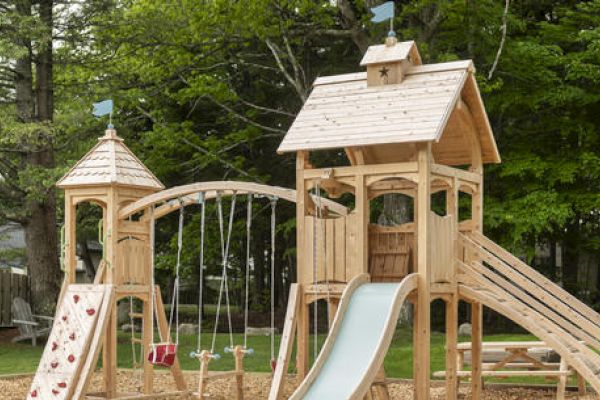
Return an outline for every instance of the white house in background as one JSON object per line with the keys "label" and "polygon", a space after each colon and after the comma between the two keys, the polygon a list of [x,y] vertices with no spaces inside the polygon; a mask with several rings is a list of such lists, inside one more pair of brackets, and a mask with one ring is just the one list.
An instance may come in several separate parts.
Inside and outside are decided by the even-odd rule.
{"label": "white house in background", "polygon": [[[0,226],[0,268],[11,268],[14,273],[18,273],[27,274],[25,231],[21,225],[17,223],[10,222]],[[88,245],[90,256],[95,267],[97,267],[101,258],[102,248],[100,244],[96,241],[90,241]],[[84,262],[80,256],[80,250],[78,247],[78,256],[76,269],[77,273],[77,279],[80,283],[89,281],[87,276]]]}
{"label": "white house in background", "polygon": [[0,267],[8,268],[9,267],[26,270],[26,264],[25,251],[26,247],[25,240],[25,232],[21,225],[16,223],[7,223],[7,224],[0,226]]}

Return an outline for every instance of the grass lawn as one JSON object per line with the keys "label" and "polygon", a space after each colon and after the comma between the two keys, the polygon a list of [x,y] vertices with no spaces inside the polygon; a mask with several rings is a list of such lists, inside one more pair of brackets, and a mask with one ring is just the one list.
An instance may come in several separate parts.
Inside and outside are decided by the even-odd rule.
{"label": "grass lawn", "polygon": [[[42,346],[33,347],[25,344],[0,343],[0,374],[9,374],[34,372],[36,368],[43,349]],[[408,378],[412,377],[412,332],[406,329],[398,329],[393,342],[385,360],[385,368],[388,376],[393,377]],[[251,336],[249,340],[249,346],[255,350],[255,354],[245,359],[246,370],[260,372],[270,372],[270,338],[262,336]],[[443,370],[445,365],[444,354],[444,334],[434,332],[431,336],[431,371]],[[182,335],[179,351],[181,363],[184,369],[193,370],[199,368],[199,364],[196,360],[189,357],[189,353],[196,349],[196,337],[191,335]],[[233,357],[228,354],[223,354],[223,348],[229,344],[229,337],[225,334],[218,334],[216,342],[216,351],[222,354],[222,359],[211,363],[211,370],[228,370],[234,367]],[[128,333],[119,333],[118,359],[119,367],[132,368],[132,351]],[[537,340],[533,335],[510,335],[504,334],[485,336],[484,341],[514,341]],[[203,348],[210,347],[211,334],[206,334],[203,338]],[[529,382],[543,382],[543,379],[521,378],[510,381]],[[235,334],[234,343],[240,345],[243,341],[243,335]],[[276,350],[278,350],[280,336],[276,336]],[[320,345],[325,338],[323,334],[318,339]],[[469,338],[460,338],[464,341]],[[136,347],[139,355],[139,346]]]}

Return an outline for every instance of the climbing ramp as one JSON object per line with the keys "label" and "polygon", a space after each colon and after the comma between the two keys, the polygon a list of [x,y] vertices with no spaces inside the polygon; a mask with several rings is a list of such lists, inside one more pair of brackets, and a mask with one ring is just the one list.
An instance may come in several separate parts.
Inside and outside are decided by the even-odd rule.
{"label": "climbing ramp", "polygon": [[368,275],[361,275],[352,280],[344,291],[339,308],[329,334],[318,357],[306,378],[290,398],[290,400],[331,399],[363,399],[382,364],[393,335],[402,305],[407,297],[417,286],[417,274],[411,274],[398,283],[368,283]]}
{"label": "climbing ramp", "polygon": [[95,361],[102,335],[103,327],[110,311],[110,305],[114,302],[113,285],[86,285],[72,284],[66,289],[56,315],[51,332],[27,398],[31,400],[61,399],[77,399],[81,397],[83,388],[95,366]]}
{"label": "climbing ramp", "polygon": [[459,260],[459,294],[469,300],[479,302],[521,325],[549,345],[600,394],[600,352],[600,315],[582,302],[480,233],[459,234],[459,246],[463,249],[465,262]]}

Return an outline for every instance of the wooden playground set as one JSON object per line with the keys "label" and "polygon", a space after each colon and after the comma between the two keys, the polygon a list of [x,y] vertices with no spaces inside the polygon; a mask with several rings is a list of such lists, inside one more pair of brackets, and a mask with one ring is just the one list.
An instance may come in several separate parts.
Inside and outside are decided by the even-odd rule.
{"label": "wooden playground set", "polygon": [[[252,349],[232,341],[226,350],[237,362],[232,372],[209,372],[211,362],[220,357],[213,346],[201,346],[190,355],[199,361],[199,384],[194,388],[184,378],[178,360],[177,309],[183,209],[190,205],[200,205],[204,224],[204,204],[210,200],[216,201],[220,211],[221,252],[223,261],[219,302],[227,305],[229,242],[236,196],[265,197],[272,203],[272,227],[276,200],[296,202],[297,246],[297,278],[291,288],[278,357],[273,362],[273,378],[268,400],[282,399],[284,382],[295,346],[295,365],[300,384],[290,399],[389,399],[383,361],[391,341],[403,302],[412,302],[414,313],[414,399],[430,398],[430,303],[437,298],[446,302],[446,399],[456,399],[460,378],[470,378],[472,399],[481,399],[483,376],[492,376],[490,367],[482,362],[482,309],[484,305],[522,325],[560,355],[560,364],[529,362],[537,370],[517,372],[558,378],[558,398],[563,397],[567,377],[572,373],[600,393],[600,315],[483,235],[483,165],[501,162],[470,60],[423,65],[415,42],[398,42],[390,36],[383,45],[370,46],[361,63],[367,71],[317,78],[312,92],[279,147],[279,152],[296,154],[296,190],[245,182],[203,182],[167,189],[124,144],[111,127],[99,141],[57,184],[65,193],[65,278],[52,330],[27,399],[148,399],[162,397],[203,398],[207,382],[216,379],[235,378],[238,400],[244,397],[244,359]],[[141,311],[129,313],[142,324],[141,337],[132,339],[142,348],[140,392],[120,392],[117,376],[117,302],[132,296],[141,306]],[[93,284],[75,284],[77,206],[87,201],[103,207],[104,257]],[[171,313],[168,319],[159,289],[154,280],[154,241],[156,220],[174,211],[180,211],[179,244]],[[384,226],[370,222],[370,203],[378,197],[396,192],[413,198],[414,220],[400,225]],[[462,300],[471,304],[472,341],[469,345],[472,370],[459,370],[462,350],[458,343],[458,303]],[[311,367],[310,318],[317,316],[316,301],[328,302],[329,334]],[[309,153],[329,149],[344,149],[349,166],[314,167]],[[152,386],[155,367],[169,367],[178,390],[169,393]],[[509,375],[517,357],[527,358],[527,345],[492,368],[500,374]],[[88,384],[102,354],[103,391],[91,392]],[[445,192],[445,213],[441,215],[431,210],[432,194]],[[459,196],[471,197],[469,218],[459,217]],[[231,198],[229,221],[222,216],[222,199]],[[353,195],[351,209],[333,200]]]}

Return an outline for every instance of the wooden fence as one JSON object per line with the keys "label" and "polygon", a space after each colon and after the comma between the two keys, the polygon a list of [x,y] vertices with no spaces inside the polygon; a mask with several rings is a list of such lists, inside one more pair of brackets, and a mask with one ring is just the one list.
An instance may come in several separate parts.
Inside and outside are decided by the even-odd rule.
{"label": "wooden fence", "polygon": [[10,268],[0,269],[0,327],[12,326],[12,313],[11,309],[12,301],[15,297],[21,297],[27,300],[29,299],[28,276],[21,271]]}

